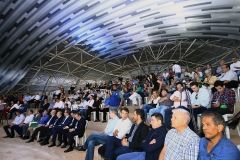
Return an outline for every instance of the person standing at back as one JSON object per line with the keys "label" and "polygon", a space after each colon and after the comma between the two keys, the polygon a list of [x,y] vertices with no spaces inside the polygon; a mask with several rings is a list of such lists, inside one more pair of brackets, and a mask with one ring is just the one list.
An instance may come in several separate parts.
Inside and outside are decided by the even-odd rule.
{"label": "person standing at back", "polygon": [[175,62],[174,61],[172,68],[173,72],[175,72],[175,76],[179,78],[181,77],[181,69],[180,65],[179,65]]}
{"label": "person standing at back", "polygon": [[[117,89],[117,84],[113,84],[112,86],[112,90],[109,98],[109,103],[110,109],[112,108],[118,110],[116,109],[121,109],[123,101],[124,101],[123,95],[121,91]],[[108,92],[110,92],[109,90]]]}

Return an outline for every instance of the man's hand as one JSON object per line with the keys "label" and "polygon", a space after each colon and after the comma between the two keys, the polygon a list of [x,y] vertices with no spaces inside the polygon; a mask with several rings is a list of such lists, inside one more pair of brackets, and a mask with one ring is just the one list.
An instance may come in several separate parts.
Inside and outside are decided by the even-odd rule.
{"label": "man's hand", "polygon": [[49,126],[49,128],[54,128],[51,126]]}
{"label": "man's hand", "polygon": [[172,99],[174,101],[180,101],[179,97],[174,96]]}
{"label": "man's hand", "polygon": [[121,143],[123,147],[124,146],[128,146],[128,142],[126,138],[122,139]]}
{"label": "man's hand", "polygon": [[15,125],[15,124],[12,123],[10,126],[11,127]]}
{"label": "man's hand", "polygon": [[115,137],[118,136],[118,130],[115,130],[113,133],[113,134]]}
{"label": "man's hand", "polygon": [[220,107],[220,102],[216,102],[218,103],[213,104],[214,107]]}
{"label": "man's hand", "polygon": [[156,143],[156,139],[154,139],[148,144],[155,144]]}
{"label": "man's hand", "polygon": [[122,105],[119,105],[118,108],[120,111],[122,107]]}
{"label": "man's hand", "polygon": [[73,132],[75,130],[73,129],[69,129],[69,132]]}
{"label": "man's hand", "polygon": [[104,131],[100,131],[100,133],[104,134],[106,132]]}

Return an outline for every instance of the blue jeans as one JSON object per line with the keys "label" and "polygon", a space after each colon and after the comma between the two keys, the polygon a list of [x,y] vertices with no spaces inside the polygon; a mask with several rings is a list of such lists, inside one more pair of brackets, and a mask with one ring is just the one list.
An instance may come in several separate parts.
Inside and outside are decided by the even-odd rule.
{"label": "blue jeans", "polygon": [[151,109],[156,108],[148,104],[144,104],[142,108],[141,108],[144,112],[144,122],[146,122],[147,118],[147,114],[149,111]]}
{"label": "blue jeans", "polygon": [[127,100],[127,104],[130,104],[130,99],[129,98],[131,95],[131,93],[130,92],[123,94],[124,101],[125,100]]}
{"label": "blue jeans", "polygon": [[107,141],[105,155],[104,159],[107,160],[114,160],[120,155],[127,153],[134,152],[129,147],[123,146],[122,146],[121,142],[122,140],[117,138],[113,136],[109,136]]}
{"label": "blue jeans", "polygon": [[121,155],[117,157],[117,160],[145,160],[145,158],[146,152],[131,152],[133,153],[128,153]]}
{"label": "blue jeans", "polygon": [[181,76],[181,74],[182,73],[179,72],[175,73],[175,76],[178,77],[178,80]]}
{"label": "blue jeans", "polygon": [[165,114],[165,110],[169,108],[170,107],[162,105],[160,106],[156,107],[158,108],[150,109],[149,114],[151,118],[152,114],[157,113],[161,113],[163,117],[163,121],[164,120]]}
{"label": "blue jeans", "polygon": [[239,78],[240,75],[240,70],[235,70],[236,73]]}
{"label": "blue jeans", "polygon": [[81,113],[84,118],[86,119],[87,117],[87,109],[79,109],[75,111]]}
{"label": "blue jeans", "polygon": [[105,144],[107,141],[108,135],[100,133],[101,132],[95,132],[95,131],[91,133],[87,139],[83,146],[83,148],[87,149],[87,151],[86,155],[85,160],[93,160],[94,158],[94,147],[101,144]]}

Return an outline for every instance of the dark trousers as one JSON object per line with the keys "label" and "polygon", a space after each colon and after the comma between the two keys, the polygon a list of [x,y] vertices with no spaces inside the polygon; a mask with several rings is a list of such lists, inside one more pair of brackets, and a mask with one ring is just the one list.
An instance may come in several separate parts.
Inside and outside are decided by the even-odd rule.
{"label": "dark trousers", "polygon": [[109,113],[109,108],[105,108],[99,111],[102,112],[103,112],[103,120],[107,121],[106,120],[106,116],[108,111]]}
{"label": "dark trousers", "polygon": [[91,120],[91,112],[96,111],[96,119],[99,120],[99,108],[97,108],[93,109],[92,107],[88,107],[87,112],[88,117],[87,115],[88,118],[86,119]]}
{"label": "dark trousers", "polygon": [[[62,130],[62,128],[53,128],[49,134],[48,136],[50,137],[52,134],[52,143],[56,143],[56,138],[59,130]],[[60,137],[57,138],[60,139]]]}
{"label": "dark trousers", "polygon": [[109,136],[106,144],[106,149],[104,159],[109,160],[114,160],[120,155],[127,153],[133,152],[133,150],[126,146],[122,146],[121,142],[122,140],[117,138],[113,136]]}
{"label": "dark trousers", "polygon": [[169,85],[171,85],[171,80],[174,80],[174,77],[169,77]]}
{"label": "dark trousers", "polygon": [[12,108],[14,109],[10,110],[9,114],[10,113],[9,119],[13,119],[12,118],[13,113],[15,113],[17,109],[16,108]]}
{"label": "dark trousers", "polygon": [[227,114],[232,114],[233,112],[229,109],[227,108],[223,109],[225,108],[213,107],[211,108],[209,108],[208,111],[211,111],[216,112],[222,115]]}
{"label": "dark trousers", "polygon": [[[7,125],[3,127],[4,130],[7,136],[12,137],[14,137],[15,133],[14,135],[14,130],[17,126],[18,128],[18,125],[10,126],[11,125]],[[12,130],[11,131],[11,133],[10,133],[8,129]]]}
{"label": "dark trousers", "polygon": [[67,144],[67,134],[69,131],[69,129],[61,129],[63,130],[59,130],[58,133],[58,138],[60,142],[59,136],[60,137],[62,137],[62,142],[65,144]]}
{"label": "dark trousers", "polygon": [[99,154],[103,157],[105,157],[106,145],[105,143],[103,146],[102,144],[102,146],[98,148],[98,154]]}
{"label": "dark trousers", "polygon": [[71,131],[73,132],[69,132],[67,133],[68,141],[68,145],[69,143],[70,147],[73,147],[73,145],[75,141],[74,140],[74,136],[76,136],[80,134],[80,131]]}
{"label": "dark trousers", "polygon": [[229,82],[224,84],[226,88],[231,88],[229,89],[234,88],[238,88],[238,81],[231,81]]}
{"label": "dark trousers", "polygon": [[193,109],[193,113],[196,123],[197,121],[197,115],[202,113],[208,109],[205,107],[200,107],[199,108],[195,108]]}

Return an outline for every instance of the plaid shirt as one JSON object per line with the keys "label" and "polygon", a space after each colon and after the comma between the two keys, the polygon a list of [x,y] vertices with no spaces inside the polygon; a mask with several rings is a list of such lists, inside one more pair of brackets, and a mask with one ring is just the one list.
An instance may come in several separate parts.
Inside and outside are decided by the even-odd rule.
{"label": "plaid shirt", "polygon": [[185,130],[180,133],[178,133],[176,129],[171,129],[167,134],[165,140],[166,151],[164,156],[164,160],[197,160],[199,151],[199,141],[200,139],[197,134],[192,131],[188,126]]}
{"label": "plaid shirt", "polygon": [[215,92],[213,96],[212,102],[220,102],[220,106],[225,104],[228,108],[229,109],[233,112],[234,112],[235,96],[235,92],[231,89],[225,88],[223,92],[222,93],[218,92]]}

